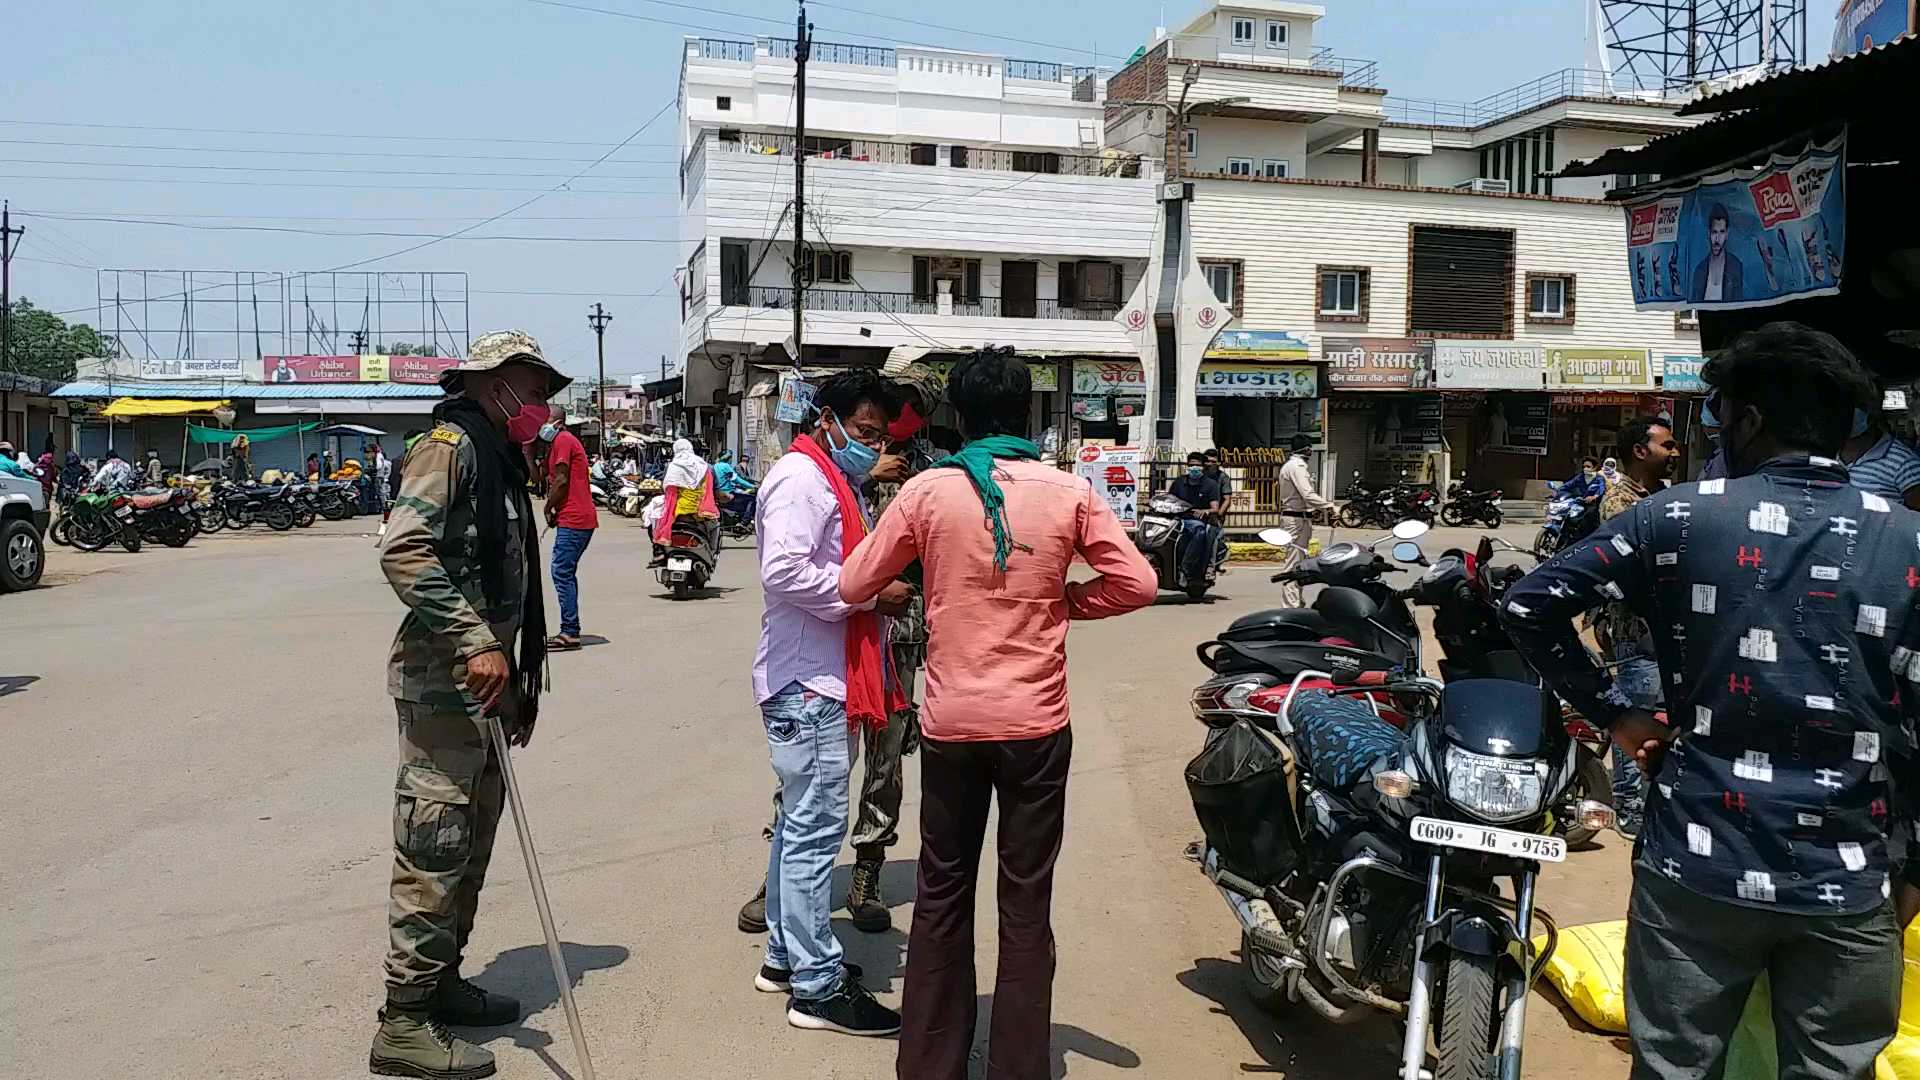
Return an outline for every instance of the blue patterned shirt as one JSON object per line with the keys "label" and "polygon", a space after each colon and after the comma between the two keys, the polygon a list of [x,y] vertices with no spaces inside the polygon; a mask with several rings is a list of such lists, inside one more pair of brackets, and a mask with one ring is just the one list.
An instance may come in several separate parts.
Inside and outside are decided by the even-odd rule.
{"label": "blue patterned shirt", "polygon": [[1837,915],[1871,911],[1888,897],[1892,780],[1913,793],[1915,705],[1920,693],[1920,621],[1913,602],[1920,585],[1920,515],[1890,499],[1849,485],[1846,467],[1831,459],[1796,455],[1769,460],[1754,475],[1682,485],[1644,499],[1515,584],[1505,596],[1503,618],[1517,645],[1554,688],[1595,721],[1610,725],[1628,706],[1575,635],[1572,618],[1599,600],[1620,601],[1649,620],[1676,740],[1654,781],[1637,859],[1639,872],[1658,872],[1704,897],[1790,913]]}
{"label": "blue patterned shirt", "polygon": [[1848,467],[1851,481],[1855,486],[1898,502],[1902,500],[1905,492],[1920,485],[1920,452],[1890,434],[1886,434]]}

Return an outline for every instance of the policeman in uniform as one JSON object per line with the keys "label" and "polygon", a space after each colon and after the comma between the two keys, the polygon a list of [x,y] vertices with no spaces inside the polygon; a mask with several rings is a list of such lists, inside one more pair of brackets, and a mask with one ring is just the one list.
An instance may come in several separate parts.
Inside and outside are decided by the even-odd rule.
{"label": "policeman in uniform", "polygon": [[489,715],[499,716],[514,745],[526,745],[537,715],[545,633],[537,532],[522,448],[548,419],[547,400],[571,382],[546,362],[536,341],[522,331],[501,331],[474,340],[468,361],[443,373],[439,382],[449,395],[434,411],[435,426],[411,446],[380,552],[381,569],[408,610],[392,646],[387,682],[398,713],[399,757],[394,809],[395,858],[391,881],[385,1005],[369,1059],[375,1075],[464,1080],[495,1075],[493,1054],[451,1034],[444,1025],[494,1026],[515,1023],[522,1015],[517,1000],[480,989],[459,974],[504,801],[502,773],[487,732]]}

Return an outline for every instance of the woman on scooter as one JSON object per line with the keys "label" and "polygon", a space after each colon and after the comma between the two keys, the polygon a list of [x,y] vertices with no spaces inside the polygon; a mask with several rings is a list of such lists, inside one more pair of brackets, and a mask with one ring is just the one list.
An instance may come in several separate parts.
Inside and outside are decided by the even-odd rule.
{"label": "woman on scooter", "polygon": [[661,496],[663,511],[654,527],[653,538],[657,550],[652,565],[659,565],[664,559],[663,549],[670,544],[675,520],[683,516],[703,518],[703,526],[710,530],[719,517],[714,489],[712,472],[705,461],[696,454],[690,440],[681,437],[672,444],[673,457],[667,468]]}

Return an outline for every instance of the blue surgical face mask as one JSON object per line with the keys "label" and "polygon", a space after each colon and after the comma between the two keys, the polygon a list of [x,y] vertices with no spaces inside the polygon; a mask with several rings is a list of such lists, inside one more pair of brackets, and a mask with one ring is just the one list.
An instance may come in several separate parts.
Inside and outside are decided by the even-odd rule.
{"label": "blue surgical face mask", "polygon": [[1203,478],[1204,473],[1204,467],[1199,465],[1189,465],[1187,472],[1188,478],[1197,479]]}
{"label": "blue surgical face mask", "polygon": [[1849,438],[1858,438],[1867,432],[1869,425],[1869,419],[1867,413],[1862,409],[1856,408],[1853,413],[1853,418]]}
{"label": "blue surgical face mask", "polygon": [[833,416],[833,423],[844,445],[834,446],[830,438],[828,451],[835,463],[848,478],[856,484],[864,481],[879,459],[879,452],[864,444],[851,438],[837,416]]}
{"label": "blue surgical face mask", "polygon": [[557,437],[559,429],[557,424],[552,421],[541,427],[537,437],[542,441],[551,442]]}

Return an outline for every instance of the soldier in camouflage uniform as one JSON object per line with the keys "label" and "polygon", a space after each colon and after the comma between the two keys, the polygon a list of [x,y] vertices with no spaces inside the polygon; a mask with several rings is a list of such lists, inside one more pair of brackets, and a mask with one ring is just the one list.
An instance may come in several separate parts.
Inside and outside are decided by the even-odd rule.
{"label": "soldier in camouflage uniform", "polygon": [[488,715],[498,715],[516,746],[530,738],[537,710],[544,625],[535,524],[520,447],[547,419],[546,399],[571,382],[545,362],[536,341],[519,331],[488,334],[474,341],[468,361],[441,376],[451,396],[435,410],[435,427],[411,446],[380,553],[381,568],[408,610],[393,643],[387,682],[397,710],[400,760],[396,783],[386,1002],[369,1060],[373,1074],[455,1080],[493,1076],[496,1068],[491,1053],[452,1035],[443,1024],[497,1026],[519,1020],[519,1002],[481,989],[459,975],[505,798],[500,763],[488,737]]}
{"label": "soldier in camouflage uniform", "polygon": [[[878,933],[891,929],[891,918],[880,892],[880,876],[887,849],[896,843],[904,787],[903,758],[918,746],[919,724],[915,699],[919,673],[924,664],[927,640],[923,597],[916,592],[905,614],[888,620],[893,675],[901,681],[908,704],[881,728],[864,728],[860,795],[850,839],[855,855],[847,906],[851,922],[863,932]],[[906,458],[907,474],[898,482],[868,481],[864,489],[877,521],[905,482],[941,455],[926,438],[926,426],[941,400],[943,381],[930,367],[915,362],[892,376],[906,404],[891,433],[890,453]],[[743,933],[766,933],[765,910],[766,885],[763,878],[757,894],[742,907],[737,922]],[[918,590],[919,569],[917,563],[905,575]],[[772,802],[777,815],[780,796],[776,789]],[[771,817],[762,835],[772,838]]]}

